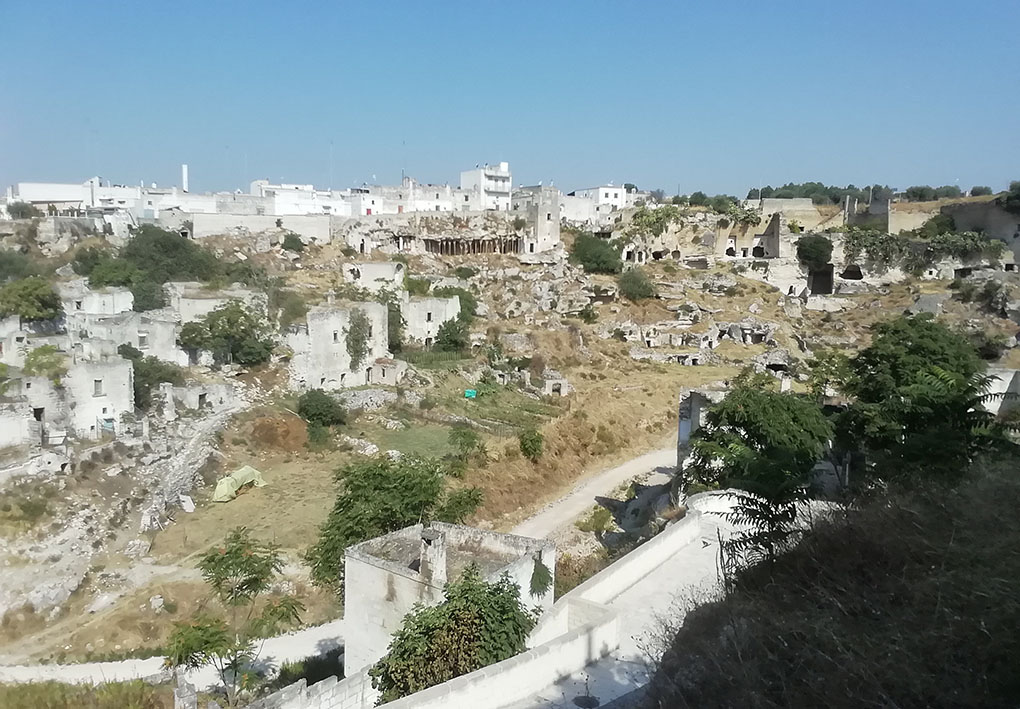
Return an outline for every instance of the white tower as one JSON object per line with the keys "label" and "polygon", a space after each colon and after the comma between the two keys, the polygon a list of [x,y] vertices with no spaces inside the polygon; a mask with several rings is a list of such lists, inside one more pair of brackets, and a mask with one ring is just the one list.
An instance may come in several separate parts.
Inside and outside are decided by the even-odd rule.
{"label": "white tower", "polygon": [[189,192],[188,177],[188,164],[181,164],[182,182],[182,192]]}

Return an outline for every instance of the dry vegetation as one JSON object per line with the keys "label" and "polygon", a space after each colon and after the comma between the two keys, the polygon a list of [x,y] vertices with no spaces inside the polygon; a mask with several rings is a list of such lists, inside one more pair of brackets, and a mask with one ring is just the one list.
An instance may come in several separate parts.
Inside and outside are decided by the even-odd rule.
{"label": "dry vegetation", "polygon": [[957,490],[929,489],[874,500],[836,520],[821,525],[790,552],[779,559],[772,573],[762,564],[738,574],[726,599],[693,609],[671,641],[649,691],[647,707],[842,707],[883,706],[912,707],[1015,707],[1020,684],[1016,670],[1020,663],[1020,609],[1014,583],[1020,576],[1020,522],[1016,514],[1020,491],[1014,459],[981,462]]}

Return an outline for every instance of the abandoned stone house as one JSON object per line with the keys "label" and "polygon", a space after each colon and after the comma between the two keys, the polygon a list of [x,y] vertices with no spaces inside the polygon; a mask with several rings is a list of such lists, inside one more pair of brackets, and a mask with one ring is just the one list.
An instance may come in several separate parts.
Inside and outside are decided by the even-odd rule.
{"label": "abandoned stone house", "polygon": [[[388,314],[386,305],[365,302],[340,305],[325,305],[309,309],[305,323],[291,326],[286,336],[286,344],[291,349],[290,372],[291,385],[297,390],[320,389],[333,390],[375,383],[397,385],[407,365],[393,360],[388,350]],[[369,326],[365,343],[366,352],[361,361],[352,362],[348,341],[352,313],[357,309],[367,317]]]}
{"label": "abandoned stone house", "polygon": [[9,371],[11,382],[4,397],[7,401],[8,418],[20,416],[22,421],[13,425],[20,435],[28,434],[28,439],[21,442],[42,445],[53,445],[63,443],[68,434],[84,440],[92,440],[118,433],[124,414],[134,414],[133,367],[131,362],[115,355],[91,360],[81,359],[71,354],[67,360],[67,372],[61,378],[27,375],[15,368]]}
{"label": "abandoned stone house", "polygon": [[128,288],[112,287],[93,289],[89,286],[87,279],[83,278],[57,284],[57,289],[66,317],[76,314],[97,315],[111,315],[131,311],[134,304],[134,298],[132,293]]}
{"label": "abandoned stone house", "polygon": [[168,306],[179,318],[181,324],[199,320],[211,312],[233,301],[238,301],[251,310],[264,315],[266,311],[266,294],[245,288],[238,284],[222,289],[211,289],[202,283],[194,282],[171,282],[164,285]]}
{"label": "abandoned stone house", "polygon": [[169,309],[139,312],[130,311],[108,316],[97,315],[71,314],[67,316],[67,330],[72,345],[81,346],[85,355],[93,353],[99,342],[110,342],[114,352],[119,344],[131,345],[147,356],[153,356],[164,361],[184,366],[189,364],[188,354],[178,346],[177,338],[181,329],[176,314]]}
{"label": "abandoned stone house", "polygon": [[346,264],[343,269],[343,277],[346,282],[374,293],[384,290],[397,292],[403,290],[406,271],[404,264],[397,262],[362,262]]}
{"label": "abandoned stone house", "polygon": [[405,293],[401,305],[401,312],[405,322],[404,335],[406,339],[417,342],[426,347],[432,346],[443,323],[458,317],[461,309],[459,296],[442,297],[428,296],[409,296]]}
{"label": "abandoned stone house", "polygon": [[538,185],[519,188],[514,191],[511,208],[514,213],[524,215],[529,233],[525,238],[521,252],[527,254],[544,253],[560,246],[560,191],[554,187]]}
{"label": "abandoned stone house", "polygon": [[345,627],[344,674],[349,677],[380,659],[386,652],[392,635],[401,627],[404,616],[417,604],[434,605],[442,601],[445,583],[457,579],[470,564],[476,564],[484,578],[493,582],[506,573],[519,588],[525,606],[546,609],[552,606],[556,553],[554,542],[437,522],[416,525],[360,543],[345,551],[344,609]]}

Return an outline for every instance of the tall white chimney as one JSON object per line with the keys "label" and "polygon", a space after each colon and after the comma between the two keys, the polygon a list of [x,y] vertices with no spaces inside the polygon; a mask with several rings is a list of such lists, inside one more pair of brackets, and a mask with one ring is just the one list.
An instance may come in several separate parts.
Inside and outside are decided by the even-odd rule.
{"label": "tall white chimney", "polygon": [[189,192],[188,177],[188,164],[181,164],[182,180],[182,192]]}

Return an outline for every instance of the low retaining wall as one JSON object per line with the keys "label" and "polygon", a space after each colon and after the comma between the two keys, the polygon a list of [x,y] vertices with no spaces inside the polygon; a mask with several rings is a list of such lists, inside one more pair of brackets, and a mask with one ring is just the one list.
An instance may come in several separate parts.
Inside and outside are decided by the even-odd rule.
{"label": "low retaining wall", "polygon": [[686,516],[597,574],[564,595],[563,599],[576,598],[599,603],[607,603],[637,583],[685,546],[699,537],[701,529],[701,512],[689,509]]}

